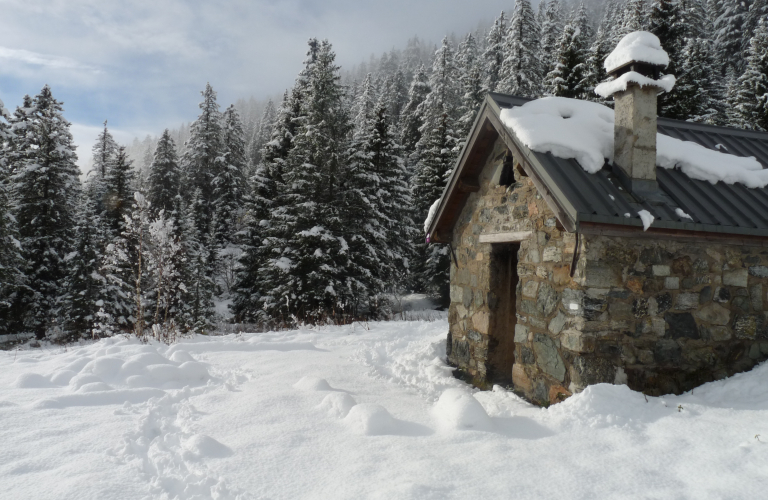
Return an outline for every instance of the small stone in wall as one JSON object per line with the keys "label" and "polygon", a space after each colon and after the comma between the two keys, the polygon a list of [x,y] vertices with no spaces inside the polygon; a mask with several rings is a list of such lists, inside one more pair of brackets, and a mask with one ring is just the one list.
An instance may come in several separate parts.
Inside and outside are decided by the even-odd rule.
{"label": "small stone in wall", "polygon": [[760,266],[755,266],[749,267],[748,271],[750,275],[760,278],[768,278],[768,266],[758,265]]}
{"label": "small stone in wall", "polygon": [[529,331],[528,327],[520,324],[516,324],[514,334],[514,343],[524,343],[528,341]]}
{"label": "small stone in wall", "polygon": [[548,327],[549,331],[554,334],[558,334],[562,331],[565,326],[567,319],[566,315],[562,311],[558,311],[557,315],[550,321]]}
{"label": "small stone in wall", "polygon": [[544,249],[543,256],[543,262],[558,262],[562,260],[562,249],[557,247],[549,246]]}
{"label": "small stone in wall", "polygon": [[733,329],[735,333],[736,338],[748,340],[755,339],[762,328],[763,327],[764,319],[762,315],[737,315],[734,321]]}
{"label": "small stone in wall", "polygon": [[716,303],[710,303],[710,304],[701,309],[694,314],[696,318],[704,322],[714,325],[720,325],[722,326],[727,325],[730,319],[730,311],[726,308]]}
{"label": "small stone in wall", "polygon": [[678,290],[680,287],[680,281],[679,277],[666,277],[665,280],[665,288],[667,289],[674,290]]}
{"label": "small stone in wall", "polygon": [[716,287],[714,295],[713,300],[720,303],[726,303],[730,300],[731,296],[730,292],[727,288],[723,287]]}
{"label": "small stone in wall", "polygon": [[532,389],[532,386],[530,378],[527,375],[522,365],[515,363],[512,368],[512,380],[515,388],[520,389],[526,393],[530,393]]}
{"label": "small stone in wall", "polygon": [[729,328],[725,326],[712,326],[710,327],[702,327],[701,331],[703,339],[717,342],[722,341],[730,340],[732,336],[731,332]]}
{"label": "small stone in wall", "polygon": [[661,277],[669,276],[670,274],[670,266],[666,265],[653,265],[652,268],[652,272],[654,276]]}
{"label": "small stone in wall", "polygon": [[565,365],[558,351],[555,342],[548,336],[541,334],[534,334],[533,348],[536,355],[536,363],[545,373],[562,382],[565,377]]}
{"label": "small stone in wall", "polygon": [[694,339],[699,337],[698,327],[692,313],[667,313],[664,315],[664,319],[667,325],[666,331],[666,335],[672,339],[687,338]]}
{"label": "small stone in wall", "polygon": [[481,312],[475,313],[472,317],[472,321],[474,326],[479,332],[484,334],[488,334],[489,330],[489,313],[482,311]]}
{"label": "small stone in wall", "polygon": [[746,287],[748,283],[748,273],[747,269],[736,269],[736,270],[723,271],[723,284],[727,286]]}
{"label": "small stone in wall", "polygon": [[687,292],[678,294],[677,299],[675,304],[675,308],[679,310],[685,310],[696,309],[699,305],[699,294],[695,293],[689,293]]}
{"label": "small stone in wall", "polygon": [[522,291],[523,296],[534,298],[537,294],[539,285],[539,282],[535,280],[529,280],[523,284]]}
{"label": "small stone in wall", "polygon": [[759,312],[763,310],[763,293],[761,284],[751,286],[749,290],[751,305],[754,311]]}

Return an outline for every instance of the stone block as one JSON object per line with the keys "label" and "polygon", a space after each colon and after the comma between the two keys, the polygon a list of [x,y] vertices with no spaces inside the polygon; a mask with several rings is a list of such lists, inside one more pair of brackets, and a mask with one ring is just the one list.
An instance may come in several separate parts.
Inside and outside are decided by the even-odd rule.
{"label": "stone block", "polygon": [[628,320],[633,318],[633,308],[631,304],[620,302],[613,302],[609,304],[608,310],[612,320]]}
{"label": "stone block", "polygon": [[759,360],[762,356],[759,344],[757,343],[753,343],[750,348],[748,354],[749,358],[755,360]]}
{"label": "stone block", "polygon": [[538,248],[534,247],[533,247],[529,249],[528,254],[528,261],[532,263],[536,264],[540,263],[540,254]]}
{"label": "stone block", "polygon": [[475,308],[479,308],[483,306],[485,302],[485,294],[483,290],[479,289],[475,289],[473,292],[473,298],[474,306]]}
{"label": "stone block", "polygon": [[711,327],[702,327],[701,331],[703,340],[713,341],[717,341],[716,342],[729,340],[733,337],[729,328],[725,326],[713,326]]}
{"label": "stone block", "polygon": [[565,377],[565,366],[554,341],[548,336],[541,334],[534,334],[533,349],[536,356],[536,363],[540,369],[557,380],[563,382]]}
{"label": "stone block", "polygon": [[664,287],[667,289],[674,290],[678,290],[680,287],[680,281],[679,277],[666,277],[664,283]]}
{"label": "stone block", "polygon": [[461,303],[463,300],[463,288],[455,285],[450,285],[450,298],[452,302],[456,302]]}
{"label": "stone block", "polygon": [[564,265],[562,266],[554,266],[552,273],[552,282],[556,285],[563,285],[569,283],[571,279],[570,276],[570,265]]}
{"label": "stone block", "polygon": [[572,315],[580,314],[582,307],[582,303],[585,293],[581,290],[577,290],[568,288],[564,288],[561,294],[561,302],[566,312]]}
{"label": "stone block", "polygon": [[475,313],[472,317],[472,321],[474,328],[478,331],[483,334],[489,334],[489,313],[484,311]]}
{"label": "stone block", "polygon": [[654,355],[653,351],[643,349],[637,351],[637,358],[641,364],[646,364],[646,365],[654,363]]}
{"label": "stone block", "polygon": [[544,249],[542,258],[544,262],[560,262],[562,259],[562,249],[557,247],[549,246]]}
{"label": "stone block", "polygon": [[549,403],[554,404],[563,401],[567,398],[573,394],[570,391],[564,387],[560,385],[556,385],[549,388]]}
{"label": "stone block", "polygon": [[531,280],[524,282],[522,289],[523,296],[527,297],[536,298],[539,286],[539,282],[535,280]]}
{"label": "stone block", "polygon": [[619,270],[613,267],[606,266],[588,265],[584,273],[587,287],[607,287],[620,286],[622,285],[621,274]]}
{"label": "stone block", "polygon": [[594,348],[594,343],[590,337],[586,337],[580,332],[576,330],[566,330],[561,335],[560,339],[562,347],[574,352],[591,352]]}
{"label": "stone block", "polygon": [[587,296],[582,300],[583,310],[583,317],[590,321],[594,321],[600,319],[607,308],[607,302],[602,299],[594,298]]}
{"label": "stone block", "polygon": [[531,381],[521,364],[515,363],[512,368],[512,378],[513,384],[515,388],[522,391],[528,395],[532,390],[532,386]]}
{"label": "stone block", "polygon": [[750,315],[737,315],[734,320],[733,328],[736,338],[748,340],[752,340],[756,338],[764,323],[764,317],[761,315]]}
{"label": "stone block", "polygon": [[612,383],[615,379],[616,369],[608,359],[597,357],[593,355],[576,356],[572,364],[569,368],[569,373],[573,384],[577,389],[582,389],[589,385],[600,383]]}
{"label": "stone block", "polygon": [[549,322],[548,329],[551,332],[556,335],[562,331],[565,326],[567,319],[566,315],[560,310],[553,319]]}
{"label": "stone block", "polygon": [[482,338],[481,334],[478,332],[474,330],[470,329],[467,333],[467,336],[471,341],[475,342],[479,342]]}
{"label": "stone block", "polygon": [[720,303],[727,303],[731,298],[731,294],[728,288],[722,287],[717,287],[714,293],[713,300]]}
{"label": "stone block", "polygon": [[655,297],[656,305],[656,314],[662,314],[671,308],[672,304],[672,296],[668,293],[664,293]]}
{"label": "stone block", "polygon": [[723,271],[723,284],[727,286],[746,287],[748,283],[748,273],[747,269],[737,269],[731,270]]}
{"label": "stone block", "polygon": [[757,266],[753,266],[748,268],[749,274],[758,278],[768,278],[768,266],[759,265]]}
{"label": "stone block", "polygon": [[460,304],[456,306],[456,310],[458,317],[462,319],[466,318],[468,313],[467,309],[462,305],[464,304]]}
{"label": "stone block", "polygon": [[762,284],[757,284],[750,287],[749,290],[751,306],[754,311],[759,312],[763,311],[763,289]]}
{"label": "stone block", "polygon": [[514,343],[527,343],[529,334],[529,329],[526,325],[516,324],[514,334]]}
{"label": "stone block", "polygon": [[630,277],[627,281],[627,288],[631,291],[636,294],[641,294],[643,291],[644,279],[640,277]]}
{"label": "stone block", "polygon": [[711,286],[706,286],[701,289],[701,290],[699,294],[699,302],[700,304],[704,304],[708,302],[712,299],[712,290]]}
{"label": "stone block", "polygon": [[652,268],[652,272],[653,276],[660,277],[665,277],[670,275],[670,266],[666,265],[653,265]]}
{"label": "stone block", "polygon": [[531,364],[535,363],[535,359],[532,350],[526,347],[522,347],[520,350],[521,354],[521,361],[525,364]]}
{"label": "stone block", "polygon": [[554,312],[560,299],[557,291],[548,283],[544,283],[539,287],[536,305],[543,317],[547,317]]}
{"label": "stone block", "polygon": [[695,309],[699,307],[699,295],[700,294],[696,293],[685,292],[678,294],[677,299],[675,305],[675,309],[682,310],[688,310]]}
{"label": "stone block", "polygon": [[680,361],[681,355],[681,349],[677,342],[673,340],[659,340],[654,347],[654,358],[656,362],[661,364],[670,363],[676,363]]}
{"label": "stone block", "polygon": [[702,308],[694,313],[694,316],[701,321],[707,323],[714,325],[721,325],[719,326],[727,325],[730,319],[730,310],[716,303],[710,303],[710,304]]}
{"label": "stone block", "polygon": [[543,330],[546,330],[547,326],[547,324],[546,320],[533,316],[532,315],[529,319],[529,323],[531,327]]}
{"label": "stone block", "polygon": [[465,340],[461,340],[453,339],[452,344],[451,355],[454,361],[460,366],[465,366],[469,363],[470,357],[469,343]]}
{"label": "stone block", "polygon": [[458,270],[456,274],[456,282],[460,285],[468,285],[470,282],[470,270],[466,268],[463,268]]}
{"label": "stone block", "polygon": [[666,336],[672,339],[687,338],[694,339],[699,338],[699,333],[697,324],[692,314],[687,312],[685,313],[667,313],[663,316],[666,323]]}
{"label": "stone block", "polygon": [[693,268],[690,257],[686,256],[676,259],[672,262],[671,269],[674,274],[685,276],[689,276],[693,273]]}

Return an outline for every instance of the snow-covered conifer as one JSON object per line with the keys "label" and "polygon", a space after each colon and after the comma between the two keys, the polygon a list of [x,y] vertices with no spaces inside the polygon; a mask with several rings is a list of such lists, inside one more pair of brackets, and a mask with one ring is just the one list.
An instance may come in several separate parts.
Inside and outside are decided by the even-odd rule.
{"label": "snow-covered conifer", "polygon": [[485,70],[484,87],[484,92],[495,92],[500,81],[502,66],[505,58],[504,47],[504,43],[506,32],[506,23],[505,14],[503,10],[495,21],[486,38],[486,49],[483,55],[484,66]]}
{"label": "snow-covered conifer", "polygon": [[736,98],[737,125],[742,128],[768,131],[768,20],[759,23],[751,42],[745,70],[738,82],[738,90]]}
{"label": "snow-covered conifer", "polygon": [[425,69],[422,65],[416,72],[410,86],[407,103],[402,111],[400,121],[400,131],[399,138],[409,169],[414,165],[416,160],[410,157],[415,153],[416,146],[421,138],[421,128],[424,122],[423,109],[423,104],[430,92],[429,78]]}
{"label": "snow-covered conifer", "polygon": [[580,25],[581,17],[577,15],[568,22],[563,31],[555,53],[555,67],[546,77],[547,92],[551,95],[572,98],[581,98],[586,96],[585,82],[587,75],[586,61],[587,57],[587,33],[583,33]]}
{"label": "snow-covered conifer", "polygon": [[505,93],[529,97],[537,97],[541,95],[542,89],[543,70],[539,55],[540,30],[529,0],[518,0],[516,4],[504,42],[504,58],[499,77],[498,91]]}
{"label": "snow-covered conifer", "polygon": [[546,76],[554,69],[557,62],[556,55],[564,27],[562,7],[560,0],[550,0],[552,1],[540,3],[541,21],[540,19],[541,33],[540,56],[543,72]]}
{"label": "snow-covered conifer", "polygon": [[212,181],[214,189],[214,201],[218,225],[216,229],[217,240],[220,245],[224,246],[235,241],[235,234],[239,229],[243,211],[243,200],[246,195],[247,185],[245,175],[246,163],[247,165],[245,138],[239,115],[234,106],[230,106],[223,114],[222,131],[222,149],[224,160]]}
{"label": "snow-covered conifer", "polygon": [[21,113],[25,115],[23,138],[17,134],[13,142],[12,171],[13,196],[15,201],[20,243],[27,266],[28,283],[31,293],[26,303],[27,325],[40,338],[59,320],[57,304],[61,298],[67,267],[64,258],[72,249],[78,197],[80,193],[79,170],[76,164],[75,146],[69,129],[70,125],[62,115],[62,104],[52,96],[50,88],[46,85]]}
{"label": "snow-covered conifer", "polygon": [[119,236],[124,228],[125,215],[129,213],[133,204],[133,194],[135,173],[133,169],[132,162],[128,157],[124,147],[119,147],[113,159],[107,166],[107,172],[103,182],[103,193],[104,213],[103,217],[108,238],[113,238]]}
{"label": "snow-covered conifer", "polygon": [[154,157],[149,169],[148,188],[146,197],[154,214],[162,210],[171,213],[179,208],[181,192],[181,172],[175,143],[170,134],[169,130],[165,129],[159,140],[154,153]]}

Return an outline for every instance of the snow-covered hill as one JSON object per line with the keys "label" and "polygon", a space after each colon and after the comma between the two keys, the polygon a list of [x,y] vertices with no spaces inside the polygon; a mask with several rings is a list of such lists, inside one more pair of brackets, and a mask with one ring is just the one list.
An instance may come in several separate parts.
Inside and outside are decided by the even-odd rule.
{"label": "snow-covered hill", "polygon": [[171,346],[115,337],[85,346],[0,352],[0,482],[3,498],[61,499],[204,498],[355,498],[418,499],[443,498],[763,498],[768,474],[768,365],[677,397],[647,398],[622,386],[598,385],[548,409],[535,408],[502,388],[480,393],[453,378],[443,361],[446,321],[436,321],[376,323],[225,337],[195,337]]}

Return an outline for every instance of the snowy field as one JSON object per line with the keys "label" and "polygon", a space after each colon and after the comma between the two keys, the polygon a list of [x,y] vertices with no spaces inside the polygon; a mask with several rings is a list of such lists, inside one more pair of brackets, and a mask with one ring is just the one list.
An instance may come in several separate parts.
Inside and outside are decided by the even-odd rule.
{"label": "snowy field", "polygon": [[693,394],[649,399],[622,386],[598,385],[546,410],[534,407],[502,389],[479,393],[453,378],[443,361],[446,320],[435,321],[384,322],[273,333],[190,338],[170,347],[119,337],[76,347],[0,352],[0,497],[13,499],[270,498],[386,499],[515,498],[627,498],[756,499],[768,496],[768,366],[696,389]]}

